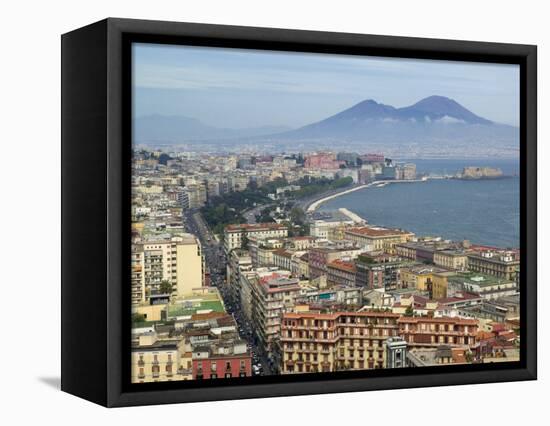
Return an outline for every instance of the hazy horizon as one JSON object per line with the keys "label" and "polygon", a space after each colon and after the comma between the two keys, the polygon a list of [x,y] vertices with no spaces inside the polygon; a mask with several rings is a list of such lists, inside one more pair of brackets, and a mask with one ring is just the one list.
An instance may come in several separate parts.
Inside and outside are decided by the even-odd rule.
{"label": "hazy horizon", "polygon": [[214,127],[235,128],[270,126],[283,126],[295,128],[321,120],[369,98],[397,108],[411,105],[428,96],[437,95],[452,98],[477,115],[499,123],[519,126],[519,67],[515,65],[477,63],[321,54],[148,44],[133,44],[133,62],[134,118],[153,114],[190,117]]}

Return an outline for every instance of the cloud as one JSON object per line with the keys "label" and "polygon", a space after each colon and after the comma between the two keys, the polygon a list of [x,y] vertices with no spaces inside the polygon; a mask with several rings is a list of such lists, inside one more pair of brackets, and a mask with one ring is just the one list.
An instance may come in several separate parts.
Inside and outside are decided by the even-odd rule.
{"label": "cloud", "polygon": [[464,124],[465,122],[464,120],[458,119],[446,115],[436,120],[437,122],[445,124],[453,124],[460,123]]}

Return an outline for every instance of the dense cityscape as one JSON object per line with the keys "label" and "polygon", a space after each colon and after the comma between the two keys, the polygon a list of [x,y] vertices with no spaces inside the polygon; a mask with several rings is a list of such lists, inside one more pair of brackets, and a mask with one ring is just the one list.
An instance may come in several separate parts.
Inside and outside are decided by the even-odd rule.
{"label": "dense cityscape", "polygon": [[518,361],[520,333],[519,290],[519,248],[475,244],[469,240],[452,241],[440,236],[417,235],[408,229],[384,227],[343,208],[331,213],[317,210],[322,203],[354,190],[435,179],[494,179],[502,176],[502,170],[488,167],[467,167],[450,175],[429,176],[418,172],[415,163],[395,161],[379,153],[329,152],[304,152],[284,155],[249,152],[245,154],[134,149],[132,163],[132,256],[131,263],[132,333],[132,383],[229,378],[255,376]]}

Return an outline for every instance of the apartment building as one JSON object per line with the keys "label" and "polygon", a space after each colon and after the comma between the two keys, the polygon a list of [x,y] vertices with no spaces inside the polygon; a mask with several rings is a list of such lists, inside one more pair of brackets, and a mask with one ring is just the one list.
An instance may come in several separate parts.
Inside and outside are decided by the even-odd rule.
{"label": "apartment building", "polygon": [[246,346],[246,341],[242,340],[230,340],[225,342],[221,342],[208,346],[196,346],[192,353],[192,379],[210,379],[240,377],[249,377],[252,375],[251,360],[251,355]]}
{"label": "apartment building", "polygon": [[257,224],[236,224],[227,226],[224,231],[224,245],[227,253],[236,248],[242,248],[243,241],[252,237],[259,239],[278,238],[288,236],[288,228],[284,225],[273,223],[259,223]]}
{"label": "apartment building", "polygon": [[276,249],[272,254],[272,259],[273,265],[281,269],[291,271],[292,267],[292,258],[293,252],[289,250],[285,249]]}
{"label": "apartment building", "polygon": [[403,316],[397,321],[399,328],[399,335],[402,336],[410,347],[436,347],[443,344],[451,346],[474,347],[476,344],[476,338],[479,326],[477,319],[465,319],[457,317],[453,318],[443,317],[439,318],[421,317],[407,317]]}
{"label": "apartment building", "polygon": [[265,349],[271,359],[277,357],[276,342],[279,339],[281,326],[281,315],[286,312],[294,309],[296,298],[302,293],[298,278],[290,278],[285,271],[273,271],[269,274],[261,275],[256,276],[252,283],[252,297],[251,318],[254,330],[262,347]]}
{"label": "apartment building", "polygon": [[132,295],[131,298],[132,304],[138,304],[145,301],[145,289],[144,258],[143,245],[136,245],[132,244],[131,255],[131,291]]}
{"label": "apartment building", "polygon": [[445,268],[450,269],[461,271],[467,270],[468,266],[468,258],[467,253],[463,250],[459,250],[447,249],[445,250],[438,250],[434,252],[433,257],[433,261],[435,265]]}
{"label": "apartment building", "polygon": [[400,315],[384,312],[345,312],[327,313],[305,312],[301,313],[283,313],[280,343],[281,354],[281,374],[316,372],[330,372],[342,370],[385,368],[386,364],[386,339],[397,335],[398,328],[397,321]]}
{"label": "apartment building", "polygon": [[[441,262],[453,262],[453,260],[447,257],[452,256],[454,250],[458,254],[463,253],[463,246],[469,243],[459,243],[438,239],[423,239],[418,241],[412,241],[396,244],[395,249],[398,256],[423,262],[435,263],[435,254],[438,252],[448,252],[442,254],[437,260]],[[459,263],[465,259],[457,259],[456,262]],[[446,266],[442,264],[441,266]]]}
{"label": "apartment building", "polygon": [[455,272],[433,265],[419,265],[411,267],[402,268],[400,272],[400,287],[402,288],[415,289],[424,292],[428,292],[433,299],[448,297],[447,296],[447,280],[449,276],[454,276]]}
{"label": "apartment building", "polygon": [[356,285],[369,289],[379,289],[392,290],[399,287],[400,273],[403,268],[413,266],[415,263],[408,259],[403,259],[395,255],[386,253],[381,251],[375,252],[366,252],[359,255],[355,261],[356,267]]}
{"label": "apartment building", "polygon": [[204,282],[204,262],[200,242],[192,234],[178,234],[177,236],[164,238],[164,237],[153,238],[132,246],[132,300],[134,304],[147,301],[151,295],[159,292],[161,283],[167,281],[172,284],[172,294],[181,295],[189,293],[195,288],[201,287]]}
{"label": "apartment building", "polygon": [[518,283],[514,281],[489,275],[473,272],[459,273],[455,276],[448,278],[450,290],[450,295],[454,295],[454,293],[463,291],[476,293],[487,300],[494,300],[503,297],[517,295],[519,290]]}
{"label": "apartment building", "polygon": [[308,257],[309,269],[309,275],[312,280],[328,273],[327,266],[330,263],[338,259],[343,259],[350,260],[357,257],[362,251],[356,247],[340,247],[333,245],[329,246],[313,247],[309,249]]}
{"label": "apartment building", "polygon": [[[347,221],[334,221],[318,220],[314,220],[310,225],[310,236],[321,239],[330,239],[331,230],[335,229],[342,230],[353,225],[355,223],[351,220]],[[337,239],[342,239],[341,237]]]}
{"label": "apartment building", "polygon": [[345,238],[355,242],[361,247],[368,247],[368,250],[382,250],[388,253],[396,253],[394,248],[396,244],[404,243],[411,240],[415,236],[412,232],[396,229],[391,229],[379,227],[366,226],[362,227],[357,227],[344,230]]}
{"label": "apartment building", "polygon": [[291,265],[291,271],[294,276],[303,279],[309,279],[309,253],[302,251],[298,251],[293,254]]}
{"label": "apartment building", "polygon": [[355,262],[337,259],[327,264],[327,286],[334,286],[355,287],[356,283],[356,269]]}
{"label": "apartment building", "polygon": [[519,266],[520,264],[519,253],[514,251],[503,251],[481,250],[468,254],[468,270],[475,272],[489,275],[506,280],[517,281],[519,277]]}
{"label": "apartment building", "polygon": [[149,332],[139,336],[136,342],[133,343],[131,356],[131,379],[132,383],[140,383],[191,379],[189,373],[179,362],[182,352],[181,339],[159,339],[156,332]]}
{"label": "apartment building", "polygon": [[238,302],[240,301],[241,290],[242,274],[253,269],[252,261],[248,251],[240,249],[237,249],[232,251],[229,257],[226,272],[226,281],[230,292],[234,300]]}
{"label": "apartment building", "polygon": [[186,187],[187,199],[187,203],[190,209],[196,209],[202,207],[206,204],[208,192],[205,183],[200,183],[198,184],[191,184]]}

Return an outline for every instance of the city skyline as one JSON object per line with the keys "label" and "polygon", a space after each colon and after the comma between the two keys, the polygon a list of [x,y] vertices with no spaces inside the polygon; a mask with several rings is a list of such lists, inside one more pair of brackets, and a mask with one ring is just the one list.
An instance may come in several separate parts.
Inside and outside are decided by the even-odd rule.
{"label": "city skyline", "polygon": [[[381,153],[359,154],[352,152],[303,152],[293,155],[257,153],[202,153],[138,148],[132,152],[132,383],[267,376],[507,362],[519,361],[519,283],[520,249],[515,245],[493,243],[491,239],[511,223],[506,201],[513,202],[518,178],[497,167],[468,165],[454,173],[441,175],[441,164],[394,161]],[[399,212],[393,224],[384,224],[385,216],[378,217],[342,203],[327,210],[319,207],[355,194],[371,201],[379,193],[391,195],[377,206]],[[475,215],[453,208],[445,212],[442,204],[451,204],[444,195],[462,200],[465,206],[481,204]],[[441,188],[436,201],[422,201],[416,210],[408,194],[424,192],[435,194],[433,183]],[[390,192],[402,187],[401,199],[410,201],[408,208],[396,208]],[[475,241],[484,227],[483,217],[498,227],[485,233],[487,240]],[[451,239],[446,238],[447,231],[459,228],[473,232],[471,240],[461,231]],[[443,227],[428,219],[433,206],[439,210]],[[423,230],[406,221],[410,215],[429,224]],[[494,210],[492,218],[484,212]]]}
{"label": "city skyline", "polygon": [[474,113],[496,122],[518,126],[519,120],[519,67],[512,65],[423,60],[301,53],[143,44],[135,44],[133,48],[134,90],[134,117],[155,114],[184,116],[197,119],[211,126],[233,128],[265,126],[283,126],[294,128],[323,119],[366,99],[373,99],[380,103],[401,107],[410,105],[425,97],[438,95],[452,98]]}
{"label": "city skyline", "polygon": [[[131,273],[131,379],[133,383],[288,375],[520,361],[519,128],[499,123],[518,124],[519,74],[517,66],[489,64],[137,44],[133,45],[133,111]],[[289,132],[276,126],[294,127]]]}

